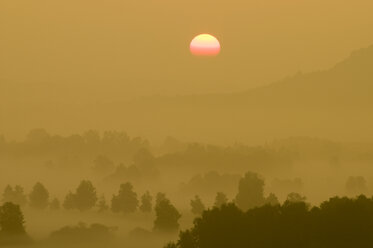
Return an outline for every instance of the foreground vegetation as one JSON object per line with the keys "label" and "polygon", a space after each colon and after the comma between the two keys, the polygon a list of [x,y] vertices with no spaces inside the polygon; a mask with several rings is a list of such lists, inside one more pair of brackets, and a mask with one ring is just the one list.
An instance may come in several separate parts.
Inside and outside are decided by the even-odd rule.
{"label": "foreground vegetation", "polygon": [[194,143],[184,143],[169,137],[162,146],[153,146],[142,138],[131,138],[121,132],[106,132],[102,135],[92,130],[80,135],[65,136],[51,135],[44,130],[32,130],[25,140],[16,142],[0,139],[0,223],[0,246],[21,245],[52,248],[63,247],[118,247],[137,248],[162,247],[170,241],[177,240],[166,246],[179,248],[260,247],[364,247],[371,242],[369,235],[372,231],[373,201],[363,196],[356,198],[332,198],[325,202],[321,201],[337,195],[353,197],[359,195],[372,195],[371,172],[373,148],[372,144],[339,143],[309,138],[293,138],[275,141],[262,146],[233,145],[228,147]]}
{"label": "foreground vegetation", "polygon": [[166,248],[220,248],[259,247],[263,248],[282,247],[292,248],[309,247],[329,247],[371,247],[373,240],[373,199],[362,195],[354,199],[334,197],[324,202],[318,207],[310,207],[305,201],[287,200],[281,205],[267,205],[249,210],[245,212],[232,203],[218,208],[214,208],[204,212],[201,218],[195,218],[194,225],[191,229],[181,232],[177,242],[168,244]]}
{"label": "foreground vegetation", "polygon": [[[178,240],[167,244],[164,248],[191,248],[260,247],[264,248],[277,247],[322,247],[371,247],[373,240],[373,199],[362,195],[355,198],[339,197],[331,198],[317,206],[311,207],[303,198],[293,194],[282,204],[267,204],[244,211],[233,203],[229,203],[203,211],[202,215],[194,220],[194,224],[192,228],[180,232]],[[13,245],[39,245],[28,237],[25,227],[23,214],[18,205],[7,202],[0,207],[0,245],[8,246]],[[82,223],[76,226],[64,227],[57,231],[51,233],[48,242],[65,242],[69,240],[75,244],[85,244],[94,243],[103,245],[110,243],[115,238],[114,229],[100,224],[93,224],[89,226]],[[156,208],[163,208],[165,214],[170,214],[173,209],[161,205],[167,204],[167,200],[160,198]],[[158,218],[155,222],[155,226],[163,226],[158,223],[162,218]],[[160,231],[155,228],[152,235],[156,235]],[[173,230],[178,227],[168,226]],[[148,238],[152,238],[149,233]]]}

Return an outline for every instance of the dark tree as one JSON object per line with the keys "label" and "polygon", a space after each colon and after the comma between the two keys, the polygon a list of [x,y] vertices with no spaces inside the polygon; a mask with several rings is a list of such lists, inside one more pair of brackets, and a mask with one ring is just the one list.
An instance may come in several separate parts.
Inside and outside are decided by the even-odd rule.
{"label": "dark tree", "polygon": [[82,180],[75,193],[69,192],[66,196],[63,205],[65,209],[77,209],[81,211],[89,210],[95,206],[98,199],[97,196],[96,190],[91,182],[91,181],[86,180]]}
{"label": "dark tree", "polygon": [[223,193],[222,192],[218,192],[215,198],[214,206],[219,208],[223,205],[227,204],[228,200],[227,196]]}
{"label": "dark tree", "polygon": [[205,209],[205,207],[203,203],[202,202],[202,201],[198,195],[196,195],[195,198],[190,201],[191,209],[192,213],[196,215],[201,215]]}
{"label": "dark tree", "polygon": [[120,188],[118,194],[119,195],[113,195],[111,208],[113,212],[119,213],[118,212],[126,213],[130,213],[135,212],[138,206],[139,202],[137,198],[137,194],[133,191],[133,187],[131,183],[120,184]]}
{"label": "dark tree", "polygon": [[50,204],[49,206],[51,210],[59,210],[60,208],[60,201],[56,198],[54,198],[50,203]]}
{"label": "dark tree", "polygon": [[11,234],[24,234],[25,232],[24,222],[24,218],[19,206],[13,203],[9,202],[3,204],[0,208],[0,223],[1,231],[2,233]]}
{"label": "dark tree", "polygon": [[177,248],[178,247],[177,244],[176,244],[172,242],[169,243],[164,246],[164,248]]}
{"label": "dark tree", "polygon": [[196,239],[195,241],[195,237],[190,230],[187,230],[180,232],[179,236],[180,238],[178,242],[177,241],[177,246],[185,248],[192,248],[196,247],[197,243],[198,243]]}
{"label": "dark tree", "polygon": [[14,204],[15,198],[13,188],[9,185],[8,184],[4,190],[3,195],[2,202],[13,202]]}
{"label": "dark tree", "polygon": [[152,208],[152,197],[149,192],[150,191],[147,191],[142,195],[141,200],[140,210],[143,212],[151,212]]}
{"label": "dark tree", "polygon": [[155,210],[156,214],[156,218],[154,222],[154,229],[155,231],[166,232],[177,232],[179,228],[179,224],[178,222],[181,216],[177,209],[171,204],[170,200],[166,198],[164,194],[158,192],[157,196]]}
{"label": "dark tree", "polygon": [[176,248],[215,248],[238,247],[258,247],[265,248],[282,247],[291,248],[320,247],[324,248],[333,247],[347,248],[352,247],[371,247],[373,242],[372,228],[373,224],[373,199],[362,195],[354,199],[334,197],[324,202],[318,207],[309,208],[305,201],[298,201],[303,198],[298,196],[291,198],[297,201],[286,201],[281,205],[264,205],[260,207],[251,209],[245,212],[241,210],[233,204],[224,205],[220,208],[215,208],[205,211],[202,217],[196,219],[192,228],[180,233]]}
{"label": "dark tree", "polygon": [[302,196],[298,193],[292,192],[293,193],[289,193],[287,197],[286,201],[292,203],[302,202],[306,201],[306,197]]}
{"label": "dark tree", "polygon": [[265,203],[264,192],[264,181],[257,173],[247,172],[244,177],[240,180],[238,193],[235,199],[237,206],[243,210],[247,210],[251,208],[258,207]]}
{"label": "dark tree", "polygon": [[160,204],[161,201],[166,200],[167,200],[166,195],[165,193],[159,192],[158,192],[156,196],[156,204],[155,208],[158,204]]}
{"label": "dark tree", "polygon": [[81,211],[89,210],[90,209],[94,207],[96,203],[98,198],[97,197],[96,190],[91,182],[87,180],[83,180],[78,187],[74,196],[75,206],[75,207]]}
{"label": "dark tree", "polygon": [[35,184],[32,191],[29,196],[29,202],[31,207],[37,209],[45,209],[48,205],[49,197],[49,193],[45,187],[39,182]]}

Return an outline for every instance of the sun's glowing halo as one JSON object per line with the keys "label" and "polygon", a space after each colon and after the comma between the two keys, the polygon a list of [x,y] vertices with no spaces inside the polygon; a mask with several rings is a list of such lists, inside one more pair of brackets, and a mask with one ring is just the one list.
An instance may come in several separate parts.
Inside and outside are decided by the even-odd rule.
{"label": "sun's glowing halo", "polygon": [[190,46],[190,50],[193,55],[200,56],[215,56],[219,54],[220,52],[221,47],[219,42],[218,39],[213,36],[209,34],[201,34],[199,35],[198,35],[191,41]]}

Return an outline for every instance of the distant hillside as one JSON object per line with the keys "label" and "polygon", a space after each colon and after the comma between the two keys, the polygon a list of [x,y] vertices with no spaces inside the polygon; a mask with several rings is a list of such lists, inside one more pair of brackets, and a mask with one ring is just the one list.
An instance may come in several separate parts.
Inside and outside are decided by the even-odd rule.
{"label": "distant hillside", "polygon": [[0,125],[0,133],[13,129],[27,131],[31,128],[42,127],[61,134],[81,131],[89,129],[107,130],[109,129],[124,130],[131,134],[144,136],[159,140],[167,136],[172,136],[188,141],[215,142],[223,143],[230,142],[260,143],[278,138],[285,138],[291,136],[309,136],[350,141],[373,141],[373,46],[352,53],[350,57],[328,70],[296,75],[264,87],[254,89],[243,92],[230,94],[175,96],[171,97],[157,96],[138,99],[130,102],[123,101],[89,102],[72,102],[68,100],[60,99],[54,102],[48,101],[22,102],[22,98],[11,101],[11,105],[5,101],[0,108],[0,117],[3,121]]}
{"label": "distant hillside", "polygon": [[131,104],[138,112],[134,115],[158,126],[167,126],[168,130],[174,134],[182,133],[185,138],[191,137],[196,138],[196,132],[203,138],[211,138],[218,137],[230,140],[252,141],[285,137],[293,135],[302,135],[353,140],[373,140],[373,45],[371,47],[354,52],[350,57],[328,70],[297,75],[267,86],[239,93],[222,95],[186,96],[172,97],[156,97],[142,100]]}
{"label": "distant hillside", "polygon": [[299,74],[293,77],[260,89],[250,91],[240,94],[239,100],[253,98],[260,101],[264,104],[274,100],[273,104],[282,106],[291,107],[295,105],[299,107],[324,107],[328,108],[333,107],[341,108],[350,107],[369,107],[365,104],[372,104],[373,76],[373,45],[371,47],[354,52],[348,59],[338,64],[330,70],[305,74]]}
{"label": "distant hillside", "polygon": [[163,97],[153,98],[143,102],[153,105],[154,103],[163,104],[204,104],[223,105],[223,106],[246,103],[247,104],[255,104],[255,107],[266,107],[270,106],[277,107],[319,107],[324,104],[327,104],[322,107],[335,107],[356,106],[363,107],[367,104],[373,101],[372,95],[373,85],[373,46],[353,52],[350,57],[328,70],[309,73],[305,74],[301,73],[270,85],[238,93],[222,95],[203,95],[191,96]]}

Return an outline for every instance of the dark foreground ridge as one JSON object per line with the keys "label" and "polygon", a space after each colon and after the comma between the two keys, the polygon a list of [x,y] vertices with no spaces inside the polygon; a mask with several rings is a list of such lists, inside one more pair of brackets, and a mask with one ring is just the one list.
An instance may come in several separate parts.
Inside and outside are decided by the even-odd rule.
{"label": "dark foreground ridge", "polygon": [[355,199],[334,197],[324,202],[318,207],[311,207],[303,201],[294,202],[288,201],[281,205],[267,205],[249,210],[246,212],[242,211],[232,203],[205,211],[201,218],[195,219],[193,228],[180,233],[177,243],[169,243],[165,248],[226,248],[259,247],[263,248],[284,247],[290,248],[311,247],[319,248],[344,247],[372,247],[373,239],[373,199],[362,195]]}

